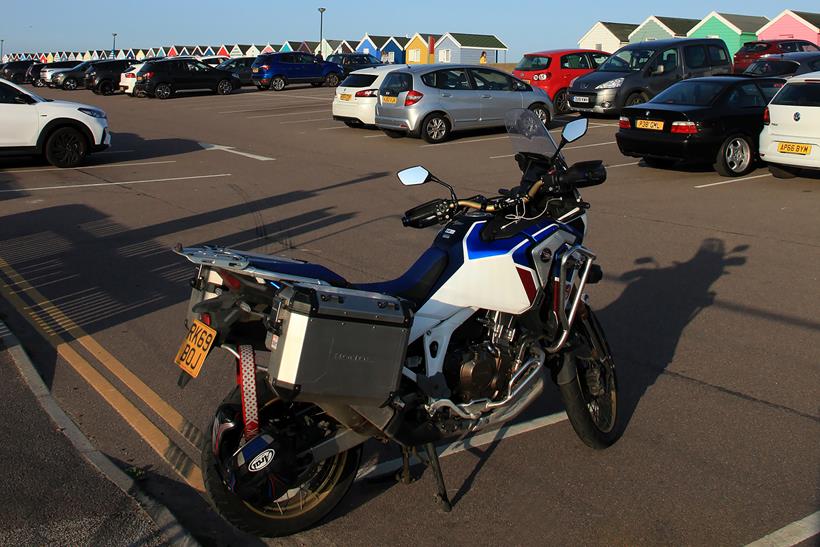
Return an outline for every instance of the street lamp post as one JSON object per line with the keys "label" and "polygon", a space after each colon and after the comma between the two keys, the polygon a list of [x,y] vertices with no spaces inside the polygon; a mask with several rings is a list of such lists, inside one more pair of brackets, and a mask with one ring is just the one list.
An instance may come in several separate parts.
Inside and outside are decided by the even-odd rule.
{"label": "street lamp post", "polygon": [[322,53],[323,30],[323,15],[327,8],[323,7],[319,7],[318,10],[320,14],[320,30],[319,51],[321,55]]}
{"label": "street lamp post", "polygon": [[0,39],[0,62],[2,62],[3,55],[4,51],[4,39]]}
{"label": "street lamp post", "polygon": [[113,59],[115,57],[116,45],[116,41],[117,33],[112,33],[113,38],[112,51],[111,55]]}

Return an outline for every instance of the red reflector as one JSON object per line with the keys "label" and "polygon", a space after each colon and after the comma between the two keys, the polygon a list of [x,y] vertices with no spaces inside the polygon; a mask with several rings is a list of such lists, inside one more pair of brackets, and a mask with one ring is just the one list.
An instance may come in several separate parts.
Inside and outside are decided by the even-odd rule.
{"label": "red reflector", "polygon": [[135,73],[125,73],[125,77],[128,78],[134,78],[136,77]]}
{"label": "red reflector", "polygon": [[378,89],[365,89],[367,90],[363,90],[356,92],[355,96],[358,97],[375,97],[377,94]]}
{"label": "red reflector", "polygon": [[671,133],[684,134],[694,134],[698,133],[698,129],[695,123],[690,121],[673,121],[671,128]]}
{"label": "red reflector", "polygon": [[533,276],[533,272],[527,269],[517,266],[516,269],[526,293],[530,304],[533,302],[537,294],[537,288]]}
{"label": "red reflector", "polygon": [[763,112],[763,124],[765,125],[769,125],[770,123],[770,113],[768,107],[766,107]]}
{"label": "red reflector", "polygon": [[619,125],[618,123],[619,128],[623,129],[627,129],[631,128],[631,124],[629,118],[622,115],[619,119]]}
{"label": "red reflector", "polygon": [[202,313],[200,316],[200,321],[209,326],[211,326],[212,321],[209,313]]}
{"label": "red reflector", "polygon": [[230,274],[221,270],[217,272],[223,280],[230,289],[237,290],[241,287],[241,282],[237,278]]}
{"label": "red reflector", "polygon": [[412,90],[407,93],[405,100],[404,106],[411,106],[419,102],[423,98],[423,94],[414,90]]}

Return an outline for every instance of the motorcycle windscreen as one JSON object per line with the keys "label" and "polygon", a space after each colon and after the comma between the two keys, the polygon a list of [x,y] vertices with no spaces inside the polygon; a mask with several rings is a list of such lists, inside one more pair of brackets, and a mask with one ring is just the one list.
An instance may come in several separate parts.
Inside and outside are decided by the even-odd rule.
{"label": "motorcycle windscreen", "polygon": [[507,112],[505,116],[505,123],[508,135],[514,152],[521,153],[535,154],[550,158],[556,153],[557,146],[547,128],[534,112],[527,109],[514,109]]}

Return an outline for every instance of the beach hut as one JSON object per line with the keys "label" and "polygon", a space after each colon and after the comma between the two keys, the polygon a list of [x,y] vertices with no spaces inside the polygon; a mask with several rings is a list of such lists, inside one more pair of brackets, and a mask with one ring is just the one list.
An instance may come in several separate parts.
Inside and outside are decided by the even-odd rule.
{"label": "beach hut", "polygon": [[638,26],[637,24],[613,22],[608,22],[598,21],[584,34],[578,42],[580,48],[610,52],[614,52],[622,46],[629,43],[629,36]]}
{"label": "beach hut", "polygon": [[42,63],[44,63],[48,62],[47,59],[47,54],[43,53],[40,53],[39,60]]}
{"label": "beach hut", "polygon": [[231,46],[228,46],[223,44],[219,46],[214,46],[214,50],[216,55],[223,56],[227,57],[230,56],[229,54]]}
{"label": "beach hut", "polygon": [[122,50],[117,50],[113,53],[115,53],[114,58],[119,60],[123,60],[127,59],[127,50],[124,50],[120,49]]}
{"label": "beach hut", "polygon": [[359,42],[356,48],[356,52],[360,53],[369,54],[377,58],[381,59],[381,48],[392,38],[389,36],[383,36],[366,34]]}
{"label": "beach hut", "polygon": [[[276,45],[268,43],[262,49],[260,53],[262,54],[273,53],[277,52],[278,50]],[[280,46],[277,47],[281,47],[281,44]]]}
{"label": "beach hut", "polygon": [[686,37],[687,33],[700,21],[697,19],[693,19],[659,16],[651,15],[633,31],[628,36],[630,43]]}
{"label": "beach hut", "polygon": [[356,46],[358,42],[354,40],[342,40],[333,53],[341,53],[345,54],[354,53]]}
{"label": "beach hut", "polygon": [[142,49],[139,49],[134,51],[134,59],[139,61],[143,60],[146,56],[146,50]]}
{"label": "beach hut", "polygon": [[83,52],[83,61],[88,61],[92,60],[92,53],[90,50]]}
{"label": "beach hut", "polygon": [[436,60],[440,63],[463,63],[476,64],[480,63],[482,53],[486,53],[486,63],[499,63],[499,52],[506,52],[508,48],[503,42],[494,35],[455,33],[448,32],[437,41],[435,47]]}
{"label": "beach hut", "polygon": [[174,46],[177,52],[177,56],[192,56],[196,55],[195,51],[197,46],[189,45],[178,45]]}
{"label": "beach hut", "polygon": [[323,57],[326,58],[330,55],[336,52],[337,48],[342,44],[343,40],[329,39],[323,39],[321,43],[320,51]]}
{"label": "beach hut", "polygon": [[127,50],[126,51],[125,58],[129,60],[134,60],[136,57],[135,50],[131,49]]}
{"label": "beach hut", "polygon": [[255,57],[262,53],[260,52],[267,46],[261,45],[252,44],[245,52],[244,56],[251,57]]}
{"label": "beach hut", "polygon": [[249,45],[235,44],[231,49],[229,55],[232,58],[244,56],[245,52],[251,46]]}
{"label": "beach hut", "polygon": [[165,55],[169,57],[175,57],[179,55],[178,51],[176,47],[177,46],[171,46],[163,49],[165,49]]}
{"label": "beach hut", "polygon": [[758,40],[757,31],[769,22],[768,18],[761,16],[754,16],[720,13],[713,11],[705,17],[686,34],[690,37],[703,38],[720,38],[725,42],[732,57],[742,46],[746,42]]}
{"label": "beach hut", "polygon": [[434,53],[435,43],[443,36],[439,34],[421,33],[417,33],[405,44],[405,63],[410,64],[429,64],[435,62]]}
{"label": "beach hut", "polygon": [[281,48],[280,48],[279,52],[290,52],[298,50],[302,42],[296,41],[292,41],[288,40],[283,43]]}
{"label": "beach hut", "polygon": [[382,61],[388,63],[397,63],[401,64],[405,62],[405,47],[409,41],[409,38],[405,37],[390,37],[380,49]]}
{"label": "beach hut", "polygon": [[214,48],[210,46],[206,46],[202,45],[204,46],[198,46],[201,51],[203,56],[211,56],[216,55]]}
{"label": "beach hut", "polygon": [[299,44],[299,47],[295,50],[297,51],[310,54],[316,54],[319,49],[320,43],[316,41],[304,41]]}
{"label": "beach hut", "polygon": [[757,31],[757,35],[759,40],[793,39],[807,40],[820,45],[820,13],[801,12],[786,9]]}
{"label": "beach hut", "polygon": [[50,52],[49,52],[46,57],[45,63],[50,63],[54,62],[54,54]]}

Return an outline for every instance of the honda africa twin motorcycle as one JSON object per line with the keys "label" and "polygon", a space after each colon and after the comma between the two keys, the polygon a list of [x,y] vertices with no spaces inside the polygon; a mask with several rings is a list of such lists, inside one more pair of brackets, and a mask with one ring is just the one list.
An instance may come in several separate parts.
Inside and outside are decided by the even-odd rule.
{"label": "honda africa twin motorcycle", "polygon": [[340,502],[357,476],[362,444],[369,439],[396,442],[403,450],[403,478],[408,479],[410,455],[420,448],[438,483],[437,497],[446,511],[450,506],[434,443],[456,439],[513,420],[541,394],[547,374],[558,384],[570,422],[581,439],[592,448],[606,448],[619,437],[616,370],[601,326],[588,306],[584,290],[603,276],[592,252],[583,246],[589,205],[580,198],[578,188],[604,183],[607,174],[600,160],[568,166],[559,150],[584,135],[588,124],[584,118],[565,125],[558,147],[540,120],[528,109],[509,112],[506,124],[523,175],[519,186],[492,197],[457,198],[453,188],[419,166],[400,171],[398,178],[406,186],[435,182],[449,189],[450,198],[434,200],[405,212],[403,224],[415,228],[443,225],[430,249],[402,276],[389,282],[353,284],[323,266],[284,258],[211,247],[176,248],[199,268],[192,282],[188,332],[177,355],[181,385],[199,373],[211,348],[219,347],[235,356],[237,385],[215,412],[201,462],[206,488],[220,514],[241,529],[262,536],[288,535],[312,526]]}

